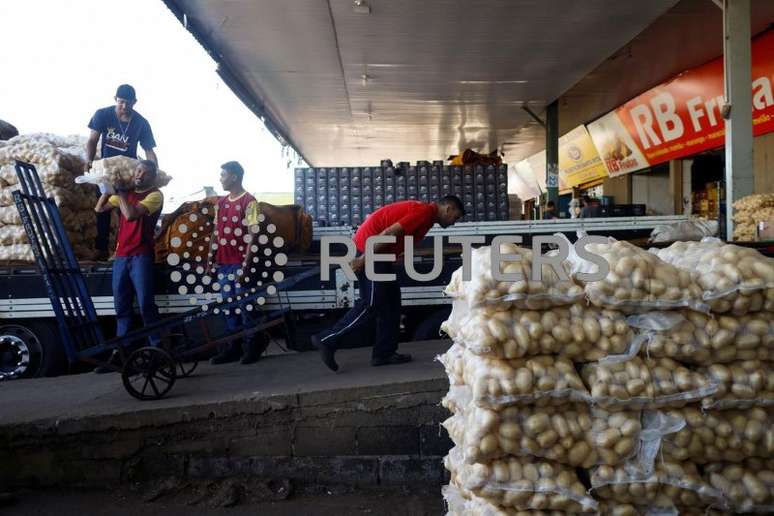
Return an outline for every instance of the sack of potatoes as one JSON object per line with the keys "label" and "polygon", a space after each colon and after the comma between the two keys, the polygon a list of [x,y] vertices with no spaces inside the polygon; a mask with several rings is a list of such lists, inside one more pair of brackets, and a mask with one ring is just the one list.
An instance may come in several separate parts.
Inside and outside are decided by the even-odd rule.
{"label": "sack of potatoes", "polygon": [[564,511],[573,513],[584,512],[594,512],[598,507],[597,502],[586,494],[586,489],[580,481],[574,468],[546,461],[527,458],[508,457],[485,464],[480,463],[468,464],[463,461],[461,452],[455,446],[444,459],[445,466],[451,473],[451,484],[469,491],[474,495],[483,498],[493,504],[507,509]]}
{"label": "sack of potatoes", "polygon": [[462,267],[453,273],[450,281],[445,290],[446,294],[455,299],[464,299],[473,308],[490,305],[511,306],[532,310],[542,310],[573,303],[581,300],[584,296],[582,288],[574,283],[570,277],[568,262],[563,262],[565,279],[560,278],[551,266],[543,264],[541,268],[540,280],[531,280],[533,254],[531,250],[511,244],[502,244],[499,249],[502,255],[517,255],[519,260],[507,260],[504,256],[498,268],[502,274],[521,274],[521,280],[498,280],[493,277],[491,247],[485,246],[473,250],[471,254],[471,276],[469,281],[464,280]]}
{"label": "sack of potatoes", "polygon": [[614,363],[590,363],[582,367],[581,375],[589,390],[592,402],[606,409],[635,409],[665,407],[678,407],[705,397],[716,392],[718,388],[708,377],[692,370],[669,358],[647,358],[635,357],[627,361]]}
{"label": "sack of potatoes", "polygon": [[754,360],[749,360],[723,364],[714,364],[700,371],[718,385],[718,391],[710,397],[702,399],[702,406],[705,410],[742,409],[754,407],[769,407],[774,406],[774,368],[771,363]]}
{"label": "sack of potatoes", "polygon": [[635,455],[639,449],[641,425],[639,412],[620,412],[612,414],[596,409],[590,409],[586,404],[573,404],[560,407],[509,407],[496,411],[470,405],[442,423],[467,463],[486,462],[509,455],[540,457],[571,466],[588,468],[597,464],[620,464]]}
{"label": "sack of potatoes", "polygon": [[734,315],[744,315],[748,313],[763,311],[774,311],[774,258],[766,257],[754,249],[723,243],[715,238],[709,241],[697,242],[677,242],[666,248],[656,251],[657,256],[666,262],[695,275],[696,282],[702,290],[702,299],[714,313],[730,313]]}
{"label": "sack of potatoes", "polygon": [[441,329],[455,341],[459,342],[476,354],[500,358],[513,359],[536,355],[555,354],[578,361],[596,361],[606,356],[626,353],[634,337],[634,331],[627,325],[624,314],[617,311],[604,309],[579,303],[542,311],[521,309],[516,307],[488,306],[471,310],[465,301],[455,300],[450,316]]}
{"label": "sack of potatoes", "polygon": [[767,458],[774,456],[774,413],[771,409],[755,408],[744,410],[720,410],[703,413],[699,408],[685,407],[681,409],[673,409],[662,411],[671,417],[682,417],[686,425],[677,432],[664,437],[660,445],[664,454],[677,460],[688,460],[700,464],[712,462],[740,462],[746,458],[754,457]]}
{"label": "sack of potatoes", "polygon": [[707,307],[702,301],[702,292],[689,271],[682,270],[661,260],[655,255],[628,242],[612,240],[608,243],[587,245],[586,250],[601,257],[609,264],[609,271],[603,280],[585,282],[585,292],[589,300],[596,305],[625,311],[630,313],[654,310],[674,309],[684,307],[706,312]]}
{"label": "sack of potatoes", "polygon": [[648,355],[652,357],[663,357],[672,358],[690,364],[707,365],[745,360],[774,360],[774,318],[770,312],[761,312],[740,316],[719,315],[715,317],[688,310],[680,310],[681,320],[671,328],[660,331],[651,332],[646,348]]}
{"label": "sack of potatoes", "polygon": [[721,505],[722,495],[703,480],[694,463],[669,460],[657,460],[652,471],[647,471],[628,468],[627,465],[615,466],[601,465],[591,471],[591,485],[595,497],[606,502],[667,507],[673,505],[677,507],[702,508]]}
{"label": "sack of potatoes", "polygon": [[[133,188],[134,174],[140,161],[126,156],[114,156],[99,160],[93,161],[91,170],[75,179],[77,183],[108,184],[116,188]],[[158,170],[155,185],[158,188],[164,187],[170,182],[172,178],[162,170]]]}
{"label": "sack of potatoes", "polygon": [[774,513],[774,460],[750,458],[741,463],[714,463],[704,466],[704,477],[710,486],[720,492],[725,500],[727,509],[735,512]]}
{"label": "sack of potatoes", "polygon": [[459,370],[462,370],[461,382],[471,388],[473,403],[484,407],[495,408],[512,404],[535,404],[539,405],[560,404],[570,401],[587,401],[588,393],[573,365],[568,359],[549,355],[512,360],[483,357],[462,348],[462,354],[458,350],[462,347],[456,344],[447,353],[440,358],[450,377],[450,382],[460,384]]}
{"label": "sack of potatoes", "polygon": [[[511,508],[509,509],[496,505],[485,499],[475,496],[471,492],[453,485],[447,485],[442,487],[442,492],[447,508],[446,516],[567,516],[566,512],[562,511],[540,510],[519,510]],[[601,514],[615,514],[615,516],[645,516],[645,513],[615,512],[602,511]]]}

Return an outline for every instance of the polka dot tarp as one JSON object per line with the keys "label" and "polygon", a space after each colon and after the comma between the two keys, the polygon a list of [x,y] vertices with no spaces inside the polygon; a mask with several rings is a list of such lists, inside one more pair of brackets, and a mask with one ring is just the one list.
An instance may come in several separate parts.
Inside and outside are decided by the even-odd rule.
{"label": "polka dot tarp", "polygon": [[[285,243],[281,236],[273,236],[277,229],[275,225],[267,221],[263,214],[258,215],[258,224],[248,225],[246,220],[233,216],[230,221],[227,217],[222,217],[223,227],[222,234],[216,230],[218,220],[212,225],[201,225],[207,220],[208,208],[202,206],[200,214],[190,214],[187,221],[179,222],[176,229],[180,237],[173,237],[170,242],[171,247],[167,262],[171,269],[169,277],[179,295],[188,296],[188,303],[193,306],[199,305],[203,311],[210,311],[215,314],[223,313],[227,315],[232,311],[237,314],[256,310],[267,303],[266,295],[254,296],[258,292],[264,290],[268,296],[277,295],[278,288],[270,282],[280,282],[286,277],[280,269],[288,263],[288,256],[281,250]],[[214,260],[219,246],[229,246],[238,250],[242,255],[251,257],[249,270],[238,269],[235,274],[222,275],[218,270]],[[207,231],[212,232],[202,240],[210,247],[205,264],[202,259],[203,246],[199,246],[197,256],[192,251],[193,241],[185,241],[186,236],[196,240]],[[237,288],[232,289],[231,283]]]}

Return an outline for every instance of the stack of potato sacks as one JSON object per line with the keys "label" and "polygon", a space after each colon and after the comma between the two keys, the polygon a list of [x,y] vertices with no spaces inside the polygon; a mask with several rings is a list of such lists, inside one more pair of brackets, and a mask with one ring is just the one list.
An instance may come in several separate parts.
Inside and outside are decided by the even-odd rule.
{"label": "stack of potato sacks", "polygon": [[[454,298],[452,314],[443,327],[455,343],[440,359],[450,377],[450,390],[443,403],[454,415],[443,423],[455,445],[445,460],[452,479],[444,491],[451,515],[519,514],[524,511],[548,511],[558,513],[596,512],[623,515],[663,511],[687,513],[711,508],[725,512],[774,510],[774,470],[768,461],[774,451],[774,432],[769,405],[774,402],[774,373],[767,361],[774,348],[774,323],[771,316],[774,298],[774,262],[751,250],[715,243],[678,244],[662,251],[665,259],[624,242],[588,245],[586,249],[607,259],[611,270],[602,281],[583,281],[580,272],[588,269],[574,256],[562,263],[568,279],[562,279],[545,265],[540,281],[498,281],[492,277],[490,247],[473,250],[471,282],[462,281],[462,269],[455,272],[446,292]],[[504,261],[500,271],[530,273],[532,252],[512,245],[503,245],[500,252],[518,255],[519,261]],[[696,256],[702,264],[685,264],[685,255]],[[703,258],[710,248],[715,259]]]}
{"label": "stack of potato sacks", "polygon": [[744,197],[738,200],[733,203],[734,213],[733,219],[735,223],[733,236],[735,241],[753,241],[757,240],[757,224],[762,221],[774,221],[774,193],[769,193],[765,194],[756,194]]}
{"label": "stack of potato sacks", "polygon": [[14,203],[12,192],[20,188],[14,166],[14,160],[21,160],[35,165],[46,193],[53,198],[59,207],[65,227],[78,257],[84,259],[91,258],[96,229],[93,208],[96,201],[94,186],[76,185],[73,178],[83,172],[85,156],[85,138],[78,136],[63,137],[45,133],[18,135],[8,141],[0,142],[0,210],[0,262],[11,261],[31,262],[34,258],[18,211]]}

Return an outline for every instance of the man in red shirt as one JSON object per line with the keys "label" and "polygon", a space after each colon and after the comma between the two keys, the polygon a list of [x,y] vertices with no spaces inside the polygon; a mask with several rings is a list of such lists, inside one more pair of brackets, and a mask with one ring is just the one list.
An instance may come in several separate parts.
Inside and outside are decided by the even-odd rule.
{"label": "man in red shirt", "polygon": [[[121,191],[114,195],[103,193],[94,208],[97,213],[107,212],[115,208],[120,210],[119,226],[112,275],[112,285],[117,323],[116,335],[120,337],[126,334],[130,329],[133,311],[133,294],[136,294],[139,307],[145,326],[158,320],[158,312],[154,297],[153,272],[155,253],[154,231],[163,205],[163,196],[160,190],[154,186],[157,173],[157,167],[154,161],[144,160],[139,162],[134,175],[134,190]],[[151,345],[156,346],[160,342],[157,334],[149,337]]]}
{"label": "man in red shirt", "polygon": [[[212,245],[216,247],[214,260],[220,293],[224,300],[236,298],[242,291],[241,281],[252,266],[253,250],[251,243],[250,228],[259,224],[257,200],[243,188],[244,168],[236,161],[229,161],[221,166],[220,182],[227,194],[219,198],[215,214],[215,227],[216,235]],[[222,347],[210,362],[215,365],[233,362],[241,359],[243,365],[254,363],[261,357],[252,339],[241,339],[241,350],[236,341],[232,341]],[[231,334],[238,333],[248,320],[243,307],[239,307],[241,314],[236,314],[236,309],[232,309],[225,315],[227,331]]]}
{"label": "man in red shirt", "polygon": [[[410,236],[415,243],[421,240],[436,222],[443,228],[451,226],[464,216],[463,203],[455,196],[446,196],[436,203],[425,203],[413,200],[397,202],[386,206],[372,213],[359,228],[353,239],[359,254],[352,262],[352,268],[358,278],[360,297],[351,310],[335,325],[329,330],[312,337],[312,342],[320,351],[322,359],[326,366],[334,371],[339,370],[334,355],[340,339],[354,335],[363,340],[373,342],[371,365],[377,366],[406,363],[411,360],[410,355],[397,353],[400,323],[401,295],[398,281],[371,281],[364,275],[365,261],[364,253],[367,239],[377,235],[388,235],[398,238],[395,244],[380,243],[374,246],[374,253],[396,254],[396,258],[404,253],[404,237]],[[394,264],[386,262],[375,262],[374,267],[376,274],[389,274],[393,272]]]}

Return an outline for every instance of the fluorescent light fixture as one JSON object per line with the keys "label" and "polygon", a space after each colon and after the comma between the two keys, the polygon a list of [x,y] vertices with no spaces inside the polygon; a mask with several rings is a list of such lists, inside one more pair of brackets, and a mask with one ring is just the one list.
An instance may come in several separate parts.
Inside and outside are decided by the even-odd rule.
{"label": "fluorescent light fixture", "polygon": [[359,14],[369,15],[371,13],[371,9],[366,0],[354,0],[353,5],[353,9],[354,13]]}

